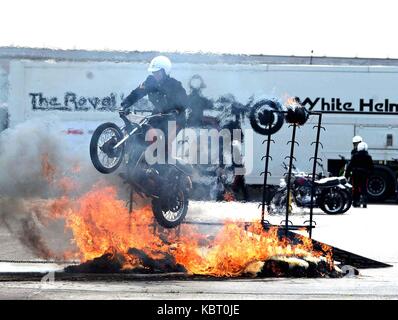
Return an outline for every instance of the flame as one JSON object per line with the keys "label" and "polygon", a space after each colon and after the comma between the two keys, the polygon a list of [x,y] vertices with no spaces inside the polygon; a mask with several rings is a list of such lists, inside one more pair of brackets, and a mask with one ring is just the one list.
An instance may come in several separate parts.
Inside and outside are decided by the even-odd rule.
{"label": "flame", "polygon": [[325,256],[325,251],[331,260],[331,249],[325,247],[322,252],[314,251],[310,238],[296,245],[291,244],[288,239],[279,239],[276,228],[265,231],[259,222],[254,222],[248,226],[242,222],[226,221],[224,225],[213,239],[201,233],[194,227],[186,225],[182,225],[179,231],[173,230],[155,231],[153,213],[149,206],[134,210],[130,215],[124,201],[118,199],[116,187],[95,185],[92,190],[76,200],[65,197],[54,200],[50,207],[52,218],[65,218],[67,228],[73,232],[73,241],[77,249],[73,256],[84,262],[108,253],[124,255],[125,261],[124,269],[130,269],[139,266],[139,260],[127,252],[131,247],[141,250],[154,259],[163,254],[169,254],[191,274],[221,277],[235,277],[243,274],[248,267],[276,256],[313,257]]}
{"label": "flame", "polygon": [[73,173],[77,173],[81,172],[81,166],[79,162],[75,161],[72,165],[71,168],[71,172]]}
{"label": "flame", "polygon": [[225,192],[224,196],[224,200],[228,202],[234,201],[235,199],[235,197],[233,193],[231,192]]}
{"label": "flame", "polygon": [[[54,188],[61,194],[67,194],[77,189],[79,185],[76,180],[74,180],[70,177],[66,175],[62,175],[59,168],[56,166],[55,161],[51,161],[51,157],[48,153],[44,153],[41,158],[41,172],[42,176],[47,182],[50,187]],[[76,174],[80,172],[81,168],[79,162],[74,162],[70,168],[69,172],[66,172],[66,174]]]}
{"label": "flame", "polygon": [[78,184],[72,179],[68,177],[61,177],[56,183],[57,187],[61,192],[63,194],[67,194],[71,192],[77,188],[78,186]]}
{"label": "flame", "polygon": [[41,161],[41,171],[43,176],[47,181],[47,182],[51,183],[53,182],[56,171],[55,167],[50,161],[49,155],[48,153],[44,153],[42,156]]}
{"label": "flame", "polygon": [[282,95],[281,100],[282,100],[284,105],[286,106],[295,107],[300,106],[300,102],[297,97],[292,96],[287,93],[286,93]]}

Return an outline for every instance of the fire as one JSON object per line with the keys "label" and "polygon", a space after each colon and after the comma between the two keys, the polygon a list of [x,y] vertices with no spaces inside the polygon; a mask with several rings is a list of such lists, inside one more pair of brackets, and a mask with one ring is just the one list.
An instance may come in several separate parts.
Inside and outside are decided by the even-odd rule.
{"label": "fire", "polygon": [[297,98],[286,95],[284,98],[284,104],[288,106],[297,106],[299,105],[299,101],[298,103]]}
{"label": "fire", "polygon": [[51,183],[54,179],[54,176],[56,172],[56,170],[54,166],[50,160],[49,154],[48,153],[44,153],[42,156],[41,163],[42,174],[47,181],[47,182]]}
{"label": "fire", "polygon": [[78,184],[72,179],[68,177],[61,177],[57,182],[57,187],[61,192],[63,194],[67,194],[71,192],[78,187]]}
{"label": "fire", "polygon": [[[310,240],[297,245],[290,244],[288,240],[279,238],[276,229],[264,230],[260,224],[255,222],[247,227],[241,222],[227,221],[217,234],[214,239],[210,239],[191,226],[182,225],[179,231],[173,230],[155,230],[152,210],[149,206],[134,210],[130,215],[124,201],[118,199],[116,187],[102,186],[95,186],[92,190],[75,201],[65,197],[55,200],[51,206],[52,216],[56,218],[65,217],[66,225],[73,233],[73,241],[78,249],[74,256],[84,262],[108,253],[124,255],[125,261],[124,269],[131,269],[139,266],[139,259],[127,251],[132,248],[141,250],[150,257],[156,259],[166,253],[171,256],[191,274],[221,277],[235,277],[243,274],[248,267],[254,263],[267,260],[275,256],[309,257],[319,257],[326,253],[314,251]],[[330,252],[330,248],[324,248],[325,252]]]}
{"label": "fire", "polygon": [[235,200],[235,197],[233,193],[231,192],[226,192],[224,195],[224,201],[230,202]]}
{"label": "fire", "polygon": [[332,268],[333,260],[331,248],[324,246],[321,252],[314,250],[310,239],[304,239],[300,244],[292,244],[288,239],[279,237],[276,229],[264,230],[260,222],[254,222],[247,226],[244,222],[226,221],[215,237],[202,234],[194,227],[187,225],[183,225],[177,230],[166,230],[156,227],[151,207],[147,206],[137,209],[130,213],[124,201],[118,198],[117,189],[113,186],[108,186],[101,184],[94,185],[92,190],[75,199],[67,196],[74,189],[78,186],[73,179],[65,177],[57,177],[56,168],[50,161],[49,157],[46,153],[42,158],[42,173],[50,185],[61,191],[63,195],[47,203],[48,219],[61,219],[65,220],[66,231],[71,231],[73,237],[72,241],[76,248],[74,253],[67,252],[63,254],[69,258],[76,258],[84,262],[106,255],[110,255],[117,258],[122,257],[123,269],[133,269],[137,267],[142,267],[137,252],[154,260],[166,257],[172,257],[175,262],[185,268],[188,273],[198,275],[209,275],[219,277],[237,277],[256,268],[260,263],[278,257],[293,257],[313,258],[326,256],[330,268]]}

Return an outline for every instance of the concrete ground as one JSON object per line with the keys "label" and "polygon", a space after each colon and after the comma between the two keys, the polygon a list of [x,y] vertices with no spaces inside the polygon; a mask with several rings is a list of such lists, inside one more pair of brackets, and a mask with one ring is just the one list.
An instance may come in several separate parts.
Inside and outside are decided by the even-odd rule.
{"label": "concrete ground", "polygon": [[[344,215],[330,216],[316,210],[314,216],[317,226],[313,233],[313,238],[366,257],[392,264],[393,268],[373,269],[362,269],[359,276],[336,279],[233,279],[218,281],[211,280],[127,281],[56,281],[49,282],[31,281],[0,282],[0,299],[203,299],[207,300],[218,299],[398,299],[398,246],[396,246],[395,231],[398,220],[398,211],[396,205],[369,205],[368,209],[353,208]],[[259,217],[260,212],[256,203],[232,203],[192,202],[187,218],[191,221],[221,221],[225,218],[239,218],[248,221]],[[30,252],[25,248],[5,229],[0,227],[0,259],[25,259],[34,258]],[[63,269],[61,265],[39,264],[16,264],[2,262],[0,266],[0,272],[44,272]],[[299,212],[291,216],[292,222],[301,224],[309,218],[305,213]],[[273,223],[280,223],[284,216],[272,216],[266,218]]]}

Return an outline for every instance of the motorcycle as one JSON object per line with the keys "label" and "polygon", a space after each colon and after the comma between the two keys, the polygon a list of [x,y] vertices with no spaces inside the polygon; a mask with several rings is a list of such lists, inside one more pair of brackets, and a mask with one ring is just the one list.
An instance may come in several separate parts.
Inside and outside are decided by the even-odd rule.
{"label": "motorcycle", "polygon": [[140,196],[152,199],[152,208],[155,218],[160,225],[166,228],[174,228],[182,222],[187,213],[189,201],[189,194],[192,187],[192,167],[179,159],[175,159],[174,163],[161,164],[149,164],[145,158],[145,149],[155,141],[143,142],[146,133],[152,129],[151,120],[160,117],[174,117],[175,113],[161,114],[155,114],[144,117],[138,122],[130,121],[126,113],[120,112],[119,115],[125,125],[120,127],[114,123],[109,122],[101,124],[93,133],[90,144],[90,155],[93,165],[100,173],[107,174],[114,172],[124,160],[128,171],[127,177],[122,175]]}
{"label": "motorcycle", "polygon": [[[289,209],[291,212],[293,201],[298,207],[307,208],[311,208],[311,199],[312,185],[314,189],[313,208],[319,208],[327,214],[342,214],[348,211],[352,204],[352,196],[351,198],[352,187],[347,181],[345,177],[336,177],[322,178],[321,174],[317,174],[317,180],[315,180],[313,185],[312,176],[304,172],[301,172],[293,166],[292,171],[292,179],[290,184]],[[287,197],[287,178],[281,180],[280,188],[276,192],[271,200],[268,210],[269,213],[273,214],[284,213],[286,209]],[[283,162],[283,167],[287,170],[290,168]]]}

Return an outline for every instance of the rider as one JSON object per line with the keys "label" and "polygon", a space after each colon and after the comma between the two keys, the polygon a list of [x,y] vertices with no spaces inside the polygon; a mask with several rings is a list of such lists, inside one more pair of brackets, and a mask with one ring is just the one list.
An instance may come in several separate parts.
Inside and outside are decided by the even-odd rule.
{"label": "rider", "polygon": [[[154,106],[152,114],[160,114],[160,117],[154,118],[150,120],[151,126],[164,132],[165,143],[166,160],[169,148],[168,143],[168,137],[171,132],[168,132],[168,120],[175,120],[177,131],[186,125],[186,120],[185,111],[188,101],[186,92],[181,83],[174,78],[170,77],[170,73],[172,65],[170,59],[164,56],[158,56],[153,58],[149,65],[148,70],[151,74],[147,77],[145,81],[132,91],[121,103],[122,108],[121,113],[129,113],[128,108],[142,98],[147,95],[150,101]],[[173,118],[165,115],[171,113],[175,114]]]}
{"label": "rider", "polygon": [[373,169],[373,161],[367,150],[368,150],[368,145],[364,142],[360,142],[357,146],[357,151],[353,155],[348,165],[346,172],[346,177],[352,172],[353,196],[353,207],[359,207],[362,199],[363,208],[367,208],[367,181],[369,175]]}

